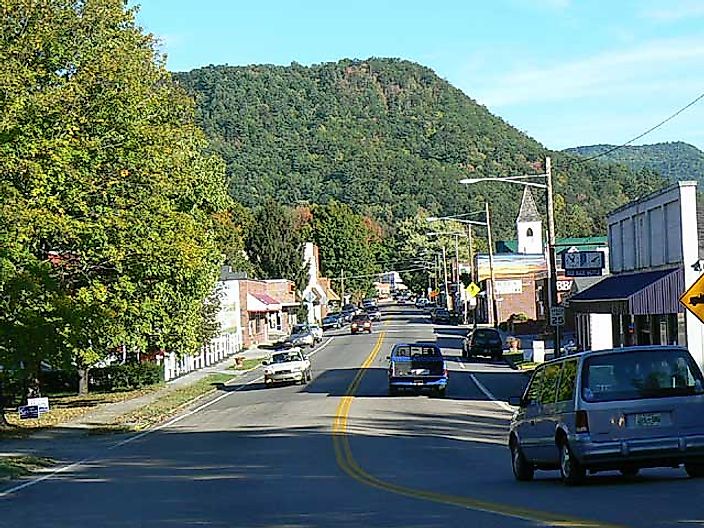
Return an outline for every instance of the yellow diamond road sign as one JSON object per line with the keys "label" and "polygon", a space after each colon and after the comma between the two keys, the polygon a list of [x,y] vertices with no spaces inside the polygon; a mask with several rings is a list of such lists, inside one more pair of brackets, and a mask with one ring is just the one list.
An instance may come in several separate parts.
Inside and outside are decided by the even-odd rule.
{"label": "yellow diamond road sign", "polygon": [[472,297],[476,297],[479,292],[481,291],[479,287],[473,282],[466,287],[466,292]]}
{"label": "yellow diamond road sign", "polygon": [[704,323],[704,275],[701,275],[697,281],[680,297],[680,302],[701,321]]}

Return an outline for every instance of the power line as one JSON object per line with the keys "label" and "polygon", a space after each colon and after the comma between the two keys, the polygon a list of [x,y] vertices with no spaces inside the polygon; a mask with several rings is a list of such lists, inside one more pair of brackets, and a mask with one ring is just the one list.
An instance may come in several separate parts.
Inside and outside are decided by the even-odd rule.
{"label": "power line", "polygon": [[704,98],[704,93],[702,93],[689,103],[668,117],[639,135],[620,145],[612,148],[606,151],[596,155],[578,160],[577,163],[584,163],[607,155],[623,148],[651,133],[679,115],[697,103]]}

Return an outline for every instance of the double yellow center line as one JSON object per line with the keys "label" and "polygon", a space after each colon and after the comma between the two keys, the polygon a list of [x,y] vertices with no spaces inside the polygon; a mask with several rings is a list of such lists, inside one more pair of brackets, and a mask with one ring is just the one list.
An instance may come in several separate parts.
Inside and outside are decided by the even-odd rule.
{"label": "double yellow center line", "polygon": [[548,526],[579,528],[617,528],[617,526],[594,521],[578,519],[558,514],[466,497],[438,493],[426,490],[416,489],[384,481],[372,475],[359,466],[354,457],[350,446],[348,434],[348,418],[355,395],[368,368],[373,364],[381,349],[385,334],[381,332],[372,350],[363,363],[337,406],[332,429],[333,446],[337,463],[345,473],[360,483],[379,489],[405,496],[463,508],[541,523]]}

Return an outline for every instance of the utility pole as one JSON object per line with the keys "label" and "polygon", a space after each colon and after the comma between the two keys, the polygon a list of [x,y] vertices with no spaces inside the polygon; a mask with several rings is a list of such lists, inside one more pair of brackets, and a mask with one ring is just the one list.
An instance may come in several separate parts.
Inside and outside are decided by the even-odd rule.
{"label": "utility pole", "polygon": [[345,297],[344,278],[344,267],[341,271],[341,306],[345,306]]}
{"label": "utility pole", "polygon": [[[546,178],[546,193],[548,225],[548,263],[549,311],[554,307],[558,307],[557,276],[555,258],[555,234],[554,211],[552,182],[551,165],[551,158],[547,156],[545,160]],[[560,357],[560,331],[559,326],[553,326],[554,342],[554,357]],[[550,312],[546,316],[550,321]]]}
{"label": "utility pole", "polygon": [[489,204],[485,201],[485,210],[489,251],[490,279],[490,284],[492,307],[492,316],[494,329],[498,326],[498,311],[496,298],[495,277],[494,269],[493,240],[491,228]]}
{"label": "utility pole", "polygon": [[[466,224],[468,231],[468,250],[470,265],[470,272],[469,274],[471,283],[475,281],[474,273],[474,269],[472,241],[472,224]],[[465,291],[464,295],[464,314],[463,321],[465,325],[468,323],[468,301],[467,294]]]}
{"label": "utility pole", "polygon": [[455,276],[456,292],[454,297],[453,295],[453,310],[458,313],[458,305],[457,300],[460,295],[460,273],[459,250],[459,244],[458,240],[459,238],[459,234],[455,232],[455,248],[456,278]]}
{"label": "utility pole", "polygon": [[450,310],[450,303],[448,287],[447,270],[446,253],[446,249],[444,243],[442,246],[442,256],[443,264],[444,280],[445,302],[447,310]]}

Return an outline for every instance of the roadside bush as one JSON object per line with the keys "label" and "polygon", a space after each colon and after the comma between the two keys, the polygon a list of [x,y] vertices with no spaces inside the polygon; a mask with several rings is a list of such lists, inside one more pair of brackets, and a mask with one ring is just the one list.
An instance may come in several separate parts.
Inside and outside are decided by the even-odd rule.
{"label": "roadside bush", "polygon": [[89,386],[90,390],[107,392],[116,391],[124,391],[137,389],[163,382],[163,367],[154,363],[147,362],[145,363],[123,364],[92,369],[89,373]]}

